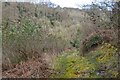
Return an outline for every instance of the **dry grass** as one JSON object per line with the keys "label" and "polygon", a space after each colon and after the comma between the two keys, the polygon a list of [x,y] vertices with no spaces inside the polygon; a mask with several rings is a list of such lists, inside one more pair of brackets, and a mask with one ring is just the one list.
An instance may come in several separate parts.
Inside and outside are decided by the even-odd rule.
{"label": "dry grass", "polygon": [[49,60],[47,60],[51,58],[47,58],[49,57],[45,54],[46,55],[39,55],[39,57],[37,56],[38,57],[33,57],[33,58],[28,60],[24,62],[20,62],[22,63],[16,65],[15,68],[5,71],[3,71],[3,78],[49,78],[49,77],[53,72],[54,74],[54,70],[49,67],[51,66],[47,64],[49,64]]}

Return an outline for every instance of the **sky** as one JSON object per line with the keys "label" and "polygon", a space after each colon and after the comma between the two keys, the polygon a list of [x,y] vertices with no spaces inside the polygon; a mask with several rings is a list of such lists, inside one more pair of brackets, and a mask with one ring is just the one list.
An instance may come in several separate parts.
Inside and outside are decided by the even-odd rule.
{"label": "sky", "polygon": [[90,4],[93,3],[91,2],[95,0],[50,0],[52,2],[61,6],[62,7],[70,7],[77,8],[79,4],[80,5],[86,4]]}
{"label": "sky", "polygon": [[[78,5],[89,4],[93,1],[96,1],[94,0],[49,0],[50,1],[53,3],[58,4],[56,5],[60,5],[60,7],[67,7],[78,8]],[[25,2],[28,1],[27,2],[31,1],[35,2],[40,1],[49,1],[47,0],[4,0],[5,1],[13,1],[11,2],[18,1],[22,2],[25,1]]]}

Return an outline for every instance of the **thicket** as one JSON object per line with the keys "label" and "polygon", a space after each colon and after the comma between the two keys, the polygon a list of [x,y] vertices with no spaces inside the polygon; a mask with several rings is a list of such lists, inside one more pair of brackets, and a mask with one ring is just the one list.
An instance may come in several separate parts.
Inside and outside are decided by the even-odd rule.
{"label": "thicket", "polygon": [[[56,73],[56,74],[51,75],[51,77],[56,78],[74,78],[72,77],[79,78],[96,78],[107,77],[105,78],[113,77],[117,77],[118,73],[118,56],[117,51],[118,53],[117,36],[116,25],[114,25],[118,23],[112,23],[114,15],[111,10],[110,12],[105,6],[101,6],[97,4],[88,5],[89,8],[84,8],[80,11],[83,11],[81,12],[78,10],[75,11],[71,9],[67,11],[67,9],[57,8],[49,8],[46,6],[37,5],[29,4],[30,5],[26,4],[28,6],[22,5],[21,3],[16,6],[17,10],[16,11],[18,15],[13,17],[13,18],[3,12],[2,33],[2,37],[3,59],[3,69],[6,69],[11,68],[15,67],[13,65],[19,64],[21,62],[29,59],[36,55],[39,55],[43,53],[52,54],[59,56],[55,58],[55,60],[53,68],[55,69]],[[6,10],[11,4],[6,3],[5,6],[8,7],[4,10],[8,11]],[[79,12],[80,14],[82,13],[84,15],[79,15]],[[113,9],[114,7],[110,8]]]}
{"label": "thicket", "polygon": [[66,52],[63,52],[62,55],[58,56],[55,60],[54,64],[54,68],[57,72],[50,77],[57,78],[111,78],[109,77],[114,78],[116,78],[118,75],[118,59],[117,48],[108,43],[102,43],[102,45],[98,47],[97,46],[97,50],[92,51],[87,54],[83,57],[84,56],[80,56],[79,51],[75,50],[70,51]]}
{"label": "thicket", "polygon": [[[17,4],[10,3],[10,5],[4,8],[8,9],[6,8],[10,6],[16,5],[15,10],[17,13],[18,11],[17,16],[15,14],[13,18],[11,15],[7,14],[5,14],[9,17],[7,17],[3,14],[2,31],[2,40],[3,58],[3,69],[11,68],[15,67],[13,65],[19,64],[20,62],[25,61],[36,55],[39,55],[43,53],[54,54],[58,54],[62,52],[65,48],[70,46],[68,39],[69,38],[64,38],[68,35],[65,34],[67,33],[65,29],[63,32],[63,29],[60,24],[60,18],[64,18],[64,12],[62,13],[53,9],[47,8],[49,7],[44,6],[41,8],[37,6],[33,6],[33,8],[35,8],[35,12],[33,9],[33,13],[31,10],[31,15],[27,15],[30,14],[26,10],[30,11],[28,10],[30,9],[23,4],[21,3],[15,3]],[[45,11],[42,9],[46,8],[47,10]],[[42,12],[39,15],[38,11]],[[3,8],[3,13],[4,13],[5,12]],[[31,8],[32,3],[31,5],[29,5]],[[35,16],[34,13],[37,14]],[[5,66],[9,66],[9,68],[7,67]],[[26,5],[28,5],[27,2]],[[5,5],[7,4],[6,2]],[[63,27],[65,26],[64,24]],[[66,13],[65,15],[67,15]],[[16,22],[15,20],[16,18]],[[37,15],[39,16],[36,16]]]}

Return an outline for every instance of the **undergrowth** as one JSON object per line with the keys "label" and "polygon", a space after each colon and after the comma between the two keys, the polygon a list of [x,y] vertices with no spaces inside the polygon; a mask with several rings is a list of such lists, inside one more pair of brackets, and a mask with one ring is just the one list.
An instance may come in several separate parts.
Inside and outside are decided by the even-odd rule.
{"label": "undergrowth", "polygon": [[108,43],[103,43],[102,45],[97,48],[97,50],[89,52],[89,53],[84,56],[84,57],[79,55],[79,51],[75,50],[67,51],[68,52],[63,52],[63,54],[58,56],[55,61],[54,66],[54,68],[56,71],[57,72],[50,77],[57,78],[104,78],[113,77],[117,77],[118,72],[117,69],[117,48]]}

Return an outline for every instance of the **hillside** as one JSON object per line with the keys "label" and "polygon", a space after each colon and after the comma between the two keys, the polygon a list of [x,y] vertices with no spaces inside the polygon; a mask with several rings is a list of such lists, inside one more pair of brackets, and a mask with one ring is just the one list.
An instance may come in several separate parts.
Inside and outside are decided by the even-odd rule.
{"label": "hillside", "polygon": [[71,8],[61,8],[60,6],[52,7],[50,5],[36,4],[25,2],[24,3],[20,2],[16,3],[17,2],[3,2],[2,5],[2,42],[3,56],[2,69],[3,77],[5,78],[9,78],[13,77],[18,78],[42,78],[48,78],[52,77],[55,78],[83,78],[81,77],[88,78],[101,78],[116,77],[118,73],[117,64],[117,49],[118,51],[117,44],[117,32],[114,31],[114,27],[111,22],[110,17],[110,12],[106,10],[106,12],[101,10],[98,8],[85,9]]}

